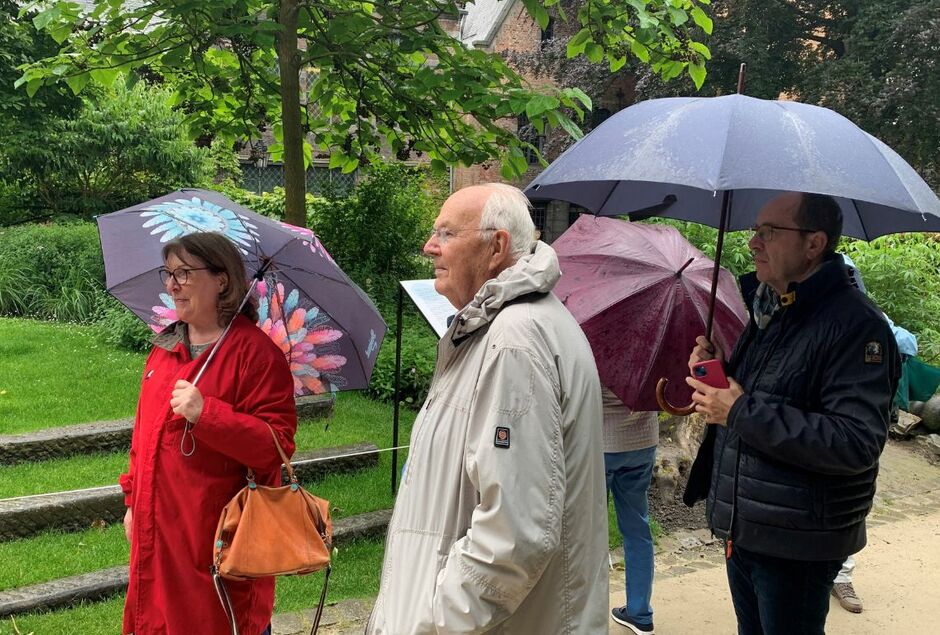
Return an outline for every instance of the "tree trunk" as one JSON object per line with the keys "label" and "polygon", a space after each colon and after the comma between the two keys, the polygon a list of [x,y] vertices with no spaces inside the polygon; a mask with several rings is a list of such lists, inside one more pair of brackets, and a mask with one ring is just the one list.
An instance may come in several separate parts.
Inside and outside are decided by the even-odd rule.
{"label": "tree trunk", "polygon": [[282,125],[283,161],[285,185],[285,222],[306,228],[305,189],[305,175],[303,151],[303,134],[300,109],[300,89],[298,45],[298,0],[280,0],[278,21],[282,28],[277,37],[277,44],[282,112]]}

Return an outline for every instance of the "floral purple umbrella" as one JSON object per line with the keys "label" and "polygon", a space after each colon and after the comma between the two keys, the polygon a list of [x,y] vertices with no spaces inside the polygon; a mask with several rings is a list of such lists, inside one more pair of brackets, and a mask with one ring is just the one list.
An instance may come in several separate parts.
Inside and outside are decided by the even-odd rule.
{"label": "floral purple umbrella", "polygon": [[242,254],[250,277],[258,278],[254,289],[259,303],[259,327],[278,345],[291,365],[296,396],[366,388],[387,326],[368,297],[342,272],[312,232],[256,214],[217,193],[204,190],[186,189],[97,218],[104,258],[108,291],[157,332],[176,320],[176,310],[159,277],[162,244],[180,236],[199,231],[214,231],[229,237]]}

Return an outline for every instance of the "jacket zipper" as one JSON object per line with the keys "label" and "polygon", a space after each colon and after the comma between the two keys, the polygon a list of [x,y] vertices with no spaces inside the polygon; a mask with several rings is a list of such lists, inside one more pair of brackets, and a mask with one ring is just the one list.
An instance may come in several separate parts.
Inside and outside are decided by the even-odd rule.
{"label": "jacket zipper", "polygon": [[[741,451],[741,441],[739,437],[736,453],[731,506],[731,517],[729,522],[728,533],[725,543],[725,559],[731,559],[733,548],[733,529],[736,516],[736,508]],[[782,307],[784,312],[781,316],[780,330],[777,336],[768,348],[768,351],[760,362],[757,375],[751,386],[757,385],[765,371],[767,364],[786,334],[785,327],[789,325],[788,317],[789,317],[788,307]],[[711,512],[714,514],[714,504]]]}

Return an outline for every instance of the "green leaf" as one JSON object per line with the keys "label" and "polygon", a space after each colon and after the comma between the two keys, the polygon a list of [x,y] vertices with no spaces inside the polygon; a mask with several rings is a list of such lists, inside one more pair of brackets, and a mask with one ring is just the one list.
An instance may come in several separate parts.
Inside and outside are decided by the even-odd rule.
{"label": "green leaf", "polygon": [[329,169],[334,169],[339,168],[345,165],[347,158],[343,152],[338,150],[333,150],[330,154],[328,166]]}
{"label": "green leaf", "polygon": [[342,173],[347,174],[351,173],[357,170],[359,166],[359,161],[358,157],[352,156],[348,157],[345,163],[342,167]]}
{"label": "green leaf", "polygon": [[686,12],[680,9],[672,7],[668,7],[668,11],[672,22],[674,26],[680,26],[684,24],[688,21],[689,16]]}
{"label": "green leaf", "polygon": [[631,40],[631,52],[639,59],[645,63],[649,63],[650,59],[649,49],[643,44],[636,39]]}
{"label": "green leaf", "polygon": [[584,135],[578,126],[569,118],[563,115],[559,115],[558,121],[562,128],[575,140],[581,139]]}
{"label": "green leaf", "polygon": [[540,29],[544,30],[547,28],[549,21],[549,15],[545,8],[540,4],[536,4],[534,7],[534,14],[533,16]]}
{"label": "green leaf", "polygon": [[569,40],[569,47],[573,45],[576,46],[580,46],[588,43],[591,39],[592,34],[590,30],[586,28],[583,28]]}
{"label": "green leaf", "polygon": [[304,169],[307,170],[312,162],[313,147],[307,140],[303,140],[303,149]]}
{"label": "green leaf", "polygon": [[278,141],[269,146],[267,150],[271,157],[271,161],[283,161],[284,148],[283,144]]}
{"label": "green leaf", "polygon": [[72,25],[68,23],[63,23],[49,30],[49,34],[57,44],[61,44],[68,39],[72,32]]}
{"label": "green leaf", "polygon": [[500,171],[501,177],[505,180],[510,181],[515,179],[520,174],[516,174],[513,166],[507,158],[501,165]]}
{"label": "green leaf", "polygon": [[90,70],[91,77],[95,82],[104,86],[110,86],[118,75],[119,73],[118,69],[114,68],[98,68]]}
{"label": "green leaf", "polygon": [[610,72],[615,73],[625,66],[627,59],[625,55],[620,57],[610,59]]}
{"label": "green leaf", "polygon": [[591,99],[584,91],[576,87],[566,89],[566,93],[578,99],[584,106],[587,110],[591,110],[593,108]]}
{"label": "green leaf", "polygon": [[705,68],[704,64],[694,64],[690,63],[687,68],[688,74],[692,79],[697,89],[701,88],[705,80],[707,72]]}
{"label": "green leaf", "polygon": [[598,63],[602,61],[604,55],[604,51],[603,47],[595,43],[591,43],[586,46],[585,55],[592,63]]}
{"label": "green leaf", "polygon": [[64,79],[66,83],[75,95],[78,95],[88,83],[90,79],[90,75],[87,73],[81,73],[83,74],[69,76]]}
{"label": "green leaf", "polygon": [[560,104],[559,100],[555,97],[547,95],[536,95],[526,104],[526,115],[532,120],[547,111],[557,108]]}
{"label": "green leaf", "polygon": [[710,34],[712,33],[713,25],[712,19],[699,7],[696,6],[691,9],[691,14],[694,21],[705,33]]}
{"label": "green leaf", "polygon": [[33,17],[32,21],[36,30],[43,30],[55,19],[59,17],[60,11],[54,4],[53,6],[40,12]]}
{"label": "green leaf", "polygon": [[26,85],[26,89],[27,95],[31,98],[34,96],[43,83],[43,78],[36,78],[28,81]]}
{"label": "green leaf", "polygon": [[592,32],[587,28],[583,28],[569,40],[566,49],[566,56],[570,58],[574,57],[584,52],[586,47],[592,40]]}
{"label": "green leaf", "polygon": [[696,41],[692,41],[689,45],[690,49],[700,54],[704,59],[709,60],[711,59],[711,53],[708,47],[704,44]]}

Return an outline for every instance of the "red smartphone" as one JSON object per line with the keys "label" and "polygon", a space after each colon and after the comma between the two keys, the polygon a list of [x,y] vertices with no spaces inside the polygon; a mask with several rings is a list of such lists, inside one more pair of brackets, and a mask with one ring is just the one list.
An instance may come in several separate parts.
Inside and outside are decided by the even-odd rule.
{"label": "red smartphone", "polygon": [[693,377],[712,387],[723,389],[729,388],[730,386],[720,361],[715,359],[697,363],[693,366],[692,373]]}

